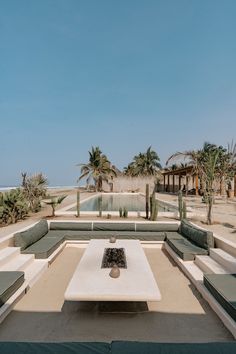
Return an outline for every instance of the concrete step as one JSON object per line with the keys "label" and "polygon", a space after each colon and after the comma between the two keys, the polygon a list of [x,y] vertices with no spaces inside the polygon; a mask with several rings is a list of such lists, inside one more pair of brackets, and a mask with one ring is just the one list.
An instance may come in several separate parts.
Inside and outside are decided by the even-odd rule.
{"label": "concrete step", "polygon": [[48,268],[48,262],[45,260],[40,260],[36,259],[30,265],[26,267],[25,272],[25,278],[30,288],[31,287],[35,284],[35,283]]}
{"label": "concrete step", "polygon": [[192,282],[193,281],[202,282],[203,280],[203,273],[202,271],[195,263],[191,261],[192,262],[184,262],[184,266],[186,271],[188,275]]}
{"label": "concrete step", "polygon": [[20,254],[20,248],[14,247],[5,247],[7,248],[0,249],[0,267],[3,266],[10,260],[14,257]]}
{"label": "concrete step", "polygon": [[227,270],[218,263],[213,259],[209,256],[202,256],[198,255],[200,256],[196,256],[195,260],[195,264],[204,272],[202,273],[215,274],[226,274],[230,272]]}
{"label": "concrete step", "polygon": [[32,263],[34,259],[34,255],[29,254],[19,254],[0,268],[0,271],[24,271],[24,270],[28,265]]}
{"label": "concrete step", "polygon": [[210,249],[210,256],[216,261],[231,272],[234,273],[236,273],[236,258],[225,251],[219,248],[214,248]]}

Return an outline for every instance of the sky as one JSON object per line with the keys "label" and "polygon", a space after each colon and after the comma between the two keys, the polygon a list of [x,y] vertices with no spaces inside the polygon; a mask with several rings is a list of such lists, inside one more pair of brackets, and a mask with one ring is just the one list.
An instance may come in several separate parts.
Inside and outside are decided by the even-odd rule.
{"label": "sky", "polygon": [[75,185],[81,169],[75,164],[88,162],[88,152],[92,146],[99,146],[113,164],[122,169],[140,152],[145,152],[150,145],[158,153],[163,167],[168,157],[175,152],[200,148],[205,141],[225,146],[235,138],[236,130],[236,0],[39,0],[0,0],[0,140],[1,152],[0,185],[15,185],[21,182],[21,172],[35,173],[42,172],[48,177],[50,185]]}

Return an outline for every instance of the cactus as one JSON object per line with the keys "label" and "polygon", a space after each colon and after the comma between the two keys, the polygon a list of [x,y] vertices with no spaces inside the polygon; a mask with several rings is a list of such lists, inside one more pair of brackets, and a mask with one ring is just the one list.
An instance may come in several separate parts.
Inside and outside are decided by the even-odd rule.
{"label": "cactus", "polygon": [[99,214],[99,217],[102,217],[102,197],[101,195],[98,199]]}
{"label": "cactus", "polygon": [[119,209],[119,216],[122,217],[123,215],[123,210],[121,206]]}
{"label": "cactus", "polygon": [[126,218],[128,217],[128,211],[125,207],[123,210],[123,217]]}
{"label": "cactus", "polygon": [[183,204],[183,219],[187,219],[187,213],[186,202],[184,199]]}
{"label": "cactus", "polygon": [[179,191],[178,197],[178,201],[179,215],[179,219],[182,220],[183,218],[183,202],[182,191]]}
{"label": "cactus", "polygon": [[158,202],[155,198],[155,194],[153,193],[152,197],[151,208],[152,212],[151,213],[150,219],[151,221],[155,221],[157,220],[158,212]]}
{"label": "cactus", "polygon": [[77,191],[77,215],[75,216],[80,217],[80,191]]}
{"label": "cactus", "polygon": [[146,210],[146,219],[150,218],[149,217],[149,184],[146,184],[146,206],[145,204]]}

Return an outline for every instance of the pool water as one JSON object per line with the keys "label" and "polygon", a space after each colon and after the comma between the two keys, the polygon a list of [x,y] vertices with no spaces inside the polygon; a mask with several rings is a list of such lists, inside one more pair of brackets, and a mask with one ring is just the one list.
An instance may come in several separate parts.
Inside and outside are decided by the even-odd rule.
{"label": "pool water", "polygon": [[[129,211],[134,212],[145,212],[145,196],[138,194],[103,194],[101,195],[97,195],[80,203],[80,211],[99,211],[99,206],[102,202],[102,211],[119,211],[120,208],[125,208]],[[159,205],[158,210],[162,212],[165,211],[173,211],[173,209],[167,205],[160,201],[158,204]],[[69,210],[74,212],[76,209],[75,207]]]}

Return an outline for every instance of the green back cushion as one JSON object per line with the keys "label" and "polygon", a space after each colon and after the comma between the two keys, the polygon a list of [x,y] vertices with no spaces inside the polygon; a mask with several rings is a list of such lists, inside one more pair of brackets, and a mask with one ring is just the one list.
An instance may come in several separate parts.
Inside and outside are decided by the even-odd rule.
{"label": "green back cushion", "polygon": [[46,220],[42,220],[32,227],[24,231],[15,234],[14,237],[14,245],[21,248],[21,250],[23,250],[43,237],[48,231],[48,225]]}
{"label": "green back cushion", "polygon": [[148,223],[136,223],[136,231],[141,231],[145,232],[146,231],[177,231],[179,227],[180,226],[176,223],[150,223],[146,222]]}
{"label": "green back cushion", "polygon": [[105,231],[135,231],[135,224],[133,223],[119,223],[101,222],[95,222],[93,225],[93,229],[94,231],[98,230]]}
{"label": "green back cushion", "polygon": [[110,354],[110,344],[101,342],[82,342],[50,343],[39,343],[35,342],[31,343],[27,342],[0,342],[0,350],[1,354],[14,354],[12,353],[23,354],[29,353],[38,354],[50,354],[54,353],[59,354]]}
{"label": "green back cushion", "polygon": [[213,233],[210,231],[206,231],[196,227],[189,222],[185,220],[182,220],[180,227],[180,233],[198,246],[208,250],[209,248],[213,248],[214,246],[214,242]]}
{"label": "green back cushion", "polygon": [[50,230],[69,230],[74,231],[72,230],[85,231],[91,231],[92,229],[92,223],[90,222],[51,222],[50,225]]}

